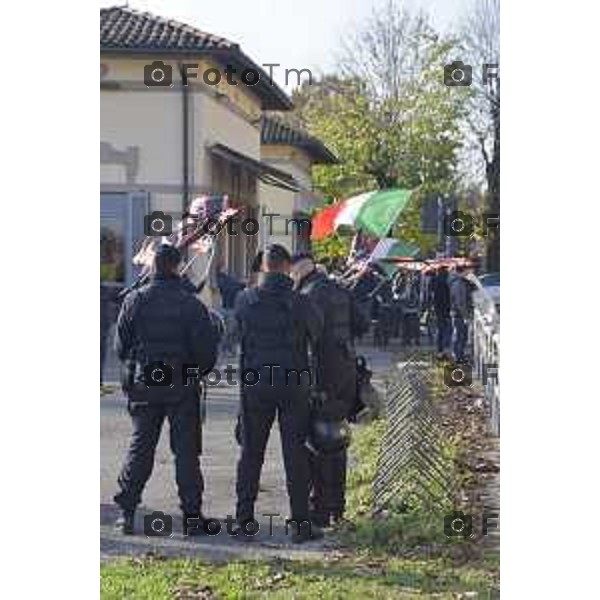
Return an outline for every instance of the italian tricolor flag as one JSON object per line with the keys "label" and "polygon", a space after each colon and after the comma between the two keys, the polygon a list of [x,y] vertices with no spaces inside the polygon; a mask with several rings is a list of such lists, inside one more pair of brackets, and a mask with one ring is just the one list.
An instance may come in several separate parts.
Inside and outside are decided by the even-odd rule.
{"label": "italian tricolor flag", "polygon": [[311,236],[312,240],[320,240],[332,234],[341,228],[350,228],[356,231],[361,231],[373,237],[384,238],[401,213],[408,203],[412,192],[410,190],[390,189],[388,190],[367,192],[332,205],[325,208],[313,217]]}

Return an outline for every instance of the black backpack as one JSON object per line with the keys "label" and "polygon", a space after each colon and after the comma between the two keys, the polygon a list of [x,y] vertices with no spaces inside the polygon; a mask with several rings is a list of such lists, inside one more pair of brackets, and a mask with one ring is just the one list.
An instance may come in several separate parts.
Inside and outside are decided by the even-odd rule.
{"label": "black backpack", "polygon": [[353,315],[352,306],[353,299],[349,291],[336,282],[324,277],[320,277],[307,283],[302,289],[324,313],[325,327],[322,338],[320,363],[322,368],[320,382],[328,394],[327,404],[324,411],[328,417],[340,419],[347,417],[355,403],[357,370],[356,363],[356,355],[352,342]]}
{"label": "black backpack", "polygon": [[[240,320],[242,340],[242,364],[245,369],[257,369],[260,374],[260,383],[264,385],[264,378],[268,382],[272,378],[273,386],[285,385],[286,378],[285,373],[286,369],[301,369],[306,367],[306,357],[302,357],[300,334],[302,327],[298,317],[299,312],[296,308],[297,299],[292,291],[288,294],[274,293],[256,287],[247,292],[248,302]],[[266,368],[268,364],[280,365],[280,368]]]}

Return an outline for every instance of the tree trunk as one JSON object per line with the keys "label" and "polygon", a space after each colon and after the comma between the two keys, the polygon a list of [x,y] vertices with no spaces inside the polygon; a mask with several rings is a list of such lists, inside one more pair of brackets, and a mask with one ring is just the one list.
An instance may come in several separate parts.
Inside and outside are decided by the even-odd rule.
{"label": "tree trunk", "polygon": [[[486,166],[486,174],[488,190],[486,212],[492,213],[495,216],[500,217],[500,113],[499,90],[499,80],[498,82],[498,90],[497,101],[492,108],[492,114],[494,125],[494,139],[491,159]],[[498,221],[498,228],[488,228],[488,235],[486,243],[486,272],[500,272],[500,227]]]}

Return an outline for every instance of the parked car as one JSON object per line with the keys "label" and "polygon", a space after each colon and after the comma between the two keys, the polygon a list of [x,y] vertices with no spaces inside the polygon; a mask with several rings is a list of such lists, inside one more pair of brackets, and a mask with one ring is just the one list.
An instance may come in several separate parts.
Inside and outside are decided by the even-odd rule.
{"label": "parked car", "polygon": [[468,276],[469,281],[472,283],[475,289],[474,294],[477,295],[483,295],[493,302],[497,313],[500,313],[500,273],[489,273],[478,276],[472,274]]}
{"label": "parked car", "polygon": [[500,299],[500,272],[497,273],[490,273],[482,275],[478,278],[482,286],[485,290],[492,298],[499,311]]}

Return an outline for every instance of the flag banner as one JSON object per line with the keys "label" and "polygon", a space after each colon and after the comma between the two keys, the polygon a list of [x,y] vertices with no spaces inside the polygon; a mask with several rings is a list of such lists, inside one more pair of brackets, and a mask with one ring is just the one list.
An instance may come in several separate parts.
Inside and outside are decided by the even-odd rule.
{"label": "flag banner", "polygon": [[324,208],[312,218],[311,239],[317,241],[325,238],[333,234],[335,231],[334,221],[339,212],[343,209],[345,202],[339,202]]}
{"label": "flag banner", "polygon": [[[378,243],[371,254],[369,262],[379,261],[392,257],[397,259],[402,258],[411,259],[416,257],[419,253],[419,247],[411,243],[402,241],[392,238],[383,238]],[[392,274],[396,269],[395,264],[383,261],[381,265],[388,275]]]}
{"label": "flag banner", "polygon": [[355,228],[356,220],[359,213],[363,206],[373,197],[378,193],[373,191],[371,192],[364,193],[346,200],[343,204],[343,206],[337,215],[334,220],[334,227],[336,230],[341,227]]}
{"label": "flag banner", "polygon": [[320,240],[340,230],[349,229],[356,231],[361,231],[373,237],[380,238],[385,238],[401,213],[407,205],[411,195],[411,190],[392,189],[388,190],[367,192],[326,207],[312,218],[311,240]]}
{"label": "flag banner", "polygon": [[401,213],[407,205],[412,193],[410,190],[406,190],[392,189],[378,192],[372,195],[363,203],[358,212],[355,221],[355,228],[363,230],[370,235],[382,238],[387,235]]}
{"label": "flag banner", "polygon": [[380,239],[370,256],[370,261],[374,261],[379,259],[390,255],[390,252],[397,241],[393,238],[384,238]]}

